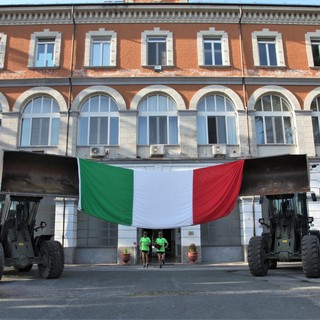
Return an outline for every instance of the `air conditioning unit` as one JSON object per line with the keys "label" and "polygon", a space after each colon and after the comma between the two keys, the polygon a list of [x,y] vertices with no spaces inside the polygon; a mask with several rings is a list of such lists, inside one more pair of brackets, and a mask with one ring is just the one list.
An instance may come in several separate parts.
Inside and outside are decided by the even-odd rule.
{"label": "air conditioning unit", "polygon": [[99,146],[95,147],[90,147],[90,156],[93,157],[103,157],[110,152],[107,151],[109,150],[102,147],[98,147]]}
{"label": "air conditioning unit", "polygon": [[213,156],[226,156],[227,152],[227,146],[225,145],[213,145],[212,148],[212,152]]}
{"label": "air conditioning unit", "polygon": [[164,145],[150,145],[150,156],[153,157],[157,157],[164,156],[165,152],[165,150]]}

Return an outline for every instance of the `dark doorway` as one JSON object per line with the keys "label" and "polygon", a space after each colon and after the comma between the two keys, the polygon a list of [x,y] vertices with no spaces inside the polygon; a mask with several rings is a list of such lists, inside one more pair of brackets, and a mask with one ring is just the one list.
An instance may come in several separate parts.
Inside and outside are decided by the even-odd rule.
{"label": "dark doorway", "polygon": [[[166,251],[166,260],[167,262],[171,262],[175,261],[175,246],[174,233],[175,229],[140,229],[140,238],[142,235],[143,231],[147,231],[148,235],[148,237],[152,240],[152,245],[158,236],[159,231],[162,231],[163,235],[164,238],[168,241],[169,245],[168,249]],[[150,249],[150,255],[149,257],[150,263],[157,263],[157,256],[156,251],[151,248]]]}

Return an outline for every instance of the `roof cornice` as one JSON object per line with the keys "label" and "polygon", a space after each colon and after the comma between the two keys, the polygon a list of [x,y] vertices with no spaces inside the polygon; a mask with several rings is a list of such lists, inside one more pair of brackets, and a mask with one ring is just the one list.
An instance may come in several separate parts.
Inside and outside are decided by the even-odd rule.
{"label": "roof cornice", "polygon": [[286,6],[215,5],[213,4],[198,5],[183,4],[175,5],[162,5],[158,4],[142,5],[134,5],[122,4],[112,5],[108,5],[74,5],[26,6],[16,7],[8,6],[1,7],[0,18],[0,25],[24,25],[47,24],[70,24],[74,21],[78,24],[107,23],[212,23],[237,23],[241,20],[242,23],[253,24],[289,24],[320,25],[320,8],[307,6],[292,7]]}

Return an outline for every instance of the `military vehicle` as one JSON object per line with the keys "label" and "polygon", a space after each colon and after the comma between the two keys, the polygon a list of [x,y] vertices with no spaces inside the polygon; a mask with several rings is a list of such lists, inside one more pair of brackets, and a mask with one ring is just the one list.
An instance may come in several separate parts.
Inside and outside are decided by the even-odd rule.
{"label": "military vehicle", "polygon": [[[291,262],[302,261],[302,266],[305,276],[309,278],[316,278],[320,276],[320,234],[319,230],[312,230],[311,225],[314,219],[308,215],[307,192],[297,193],[275,195],[269,195],[261,198],[261,203],[267,200],[268,213],[268,217],[259,219],[259,223],[263,226],[264,231],[261,236],[255,236],[250,239],[248,247],[248,260],[250,272],[255,276],[264,276],[268,273],[268,269],[276,268],[278,262]],[[311,193],[312,200],[316,201],[315,193]]]}
{"label": "military vehicle", "polygon": [[64,268],[64,253],[63,248],[60,242],[52,240],[53,235],[44,235],[36,236],[37,231],[46,227],[46,222],[41,222],[39,226],[35,226],[37,211],[41,197],[20,196],[10,195],[0,195],[0,280],[2,276],[4,266],[12,266],[18,271],[30,271],[35,263],[37,264],[40,276],[45,279],[52,278],[57,278],[61,276]]}
{"label": "military vehicle", "polygon": [[36,154],[30,152],[4,151],[2,155],[2,174],[0,198],[0,280],[6,267],[13,267],[18,271],[23,272],[30,271],[36,263],[40,276],[46,279],[58,278],[62,275],[64,268],[64,250],[62,244],[54,239],[54,235],[39,231],[44,229],[47,225],[45,221],[41,221],[36,225],[40,201],[45,196],[78,196],[78,180],[76,159],[61,156]]}

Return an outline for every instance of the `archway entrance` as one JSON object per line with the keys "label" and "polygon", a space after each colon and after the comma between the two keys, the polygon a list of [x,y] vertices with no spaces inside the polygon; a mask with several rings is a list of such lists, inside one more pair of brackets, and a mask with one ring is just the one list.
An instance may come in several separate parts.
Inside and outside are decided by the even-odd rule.
{"label": "archway entrance", "polygon": [[[180,262],[181,260],[181,248],[180,229],[139,229],[139,230],[138,234],[139,240],[142,235],[143,231],[147,231],[148,235],[148,236],[151,240],[153,244],[154,242],[158,236],[158,232],[161,231],[163,232],[163,237],[168,241],[169,245],[168,249],[166,251],[166,259],[167,263]],[[150,250],[150,263],[157,263],[157,258],[156,251],[154,250]]]}

